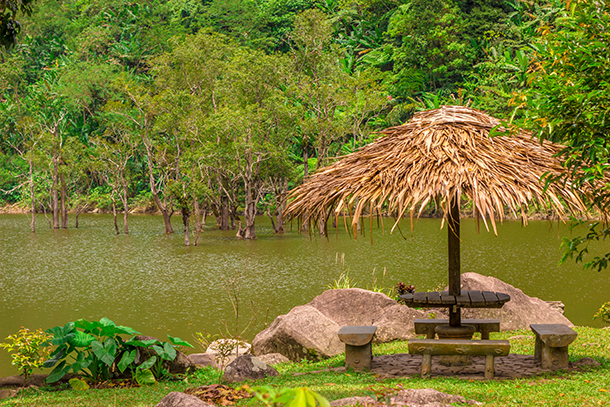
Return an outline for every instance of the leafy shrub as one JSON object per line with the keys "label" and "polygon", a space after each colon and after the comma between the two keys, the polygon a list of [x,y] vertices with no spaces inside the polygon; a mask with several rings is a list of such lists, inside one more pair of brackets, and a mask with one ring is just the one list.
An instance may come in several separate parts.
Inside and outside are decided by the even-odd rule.
{"label": "leafy shrub", "polygon": [[408,285],[404,283],[398,283],[395,288],[396,295],[395,300],[400,303],[404,303],[404,300],[401,299],[400,296],[408,293],[414,293],[415,291],[415,286],[411,285]]}
{"label": "leafy shrub", "polygon": [[240,387],[252,394],[267,407],[276,407],[282,405],[290,407],[316,407],[316,401],[322,407],[330,407],[328,400],[318,393],[305,387],[295,388],[282,388],[278,390],[270,386],[259,386],[251,388],[246,385]]}
{"label": "leafy shrub", "polygon": [[[162,368],[163,359],[170,361],[176,358],[175,346],[179,345],[192,347],[188,342],[169,336],[170,342],[163,342],[156,339],[144,340],[138,340],[133,336],[126,341],[121,335],[137,335],[140,333],[131,328],[117,325],[107,318],[103,318],[98,321],[89,321],[82,319],[46,331],[54,336],[52,343],[56,348],[51,355],[51,359],[44,363],[45,367],[55,367],[46,380],[48,384],[58,381],[71,371],[76,374],[80,374],[95,382],[107,380],[124,373],[128,368],[136,381],[141,384],[153,383],[165,374]],[[141,348],[148,348],[156,354],[140,364],[139,360],[142,353]]]}
{"label": "leafy shrub", "polygon": [[594,316],[594,319],[601,318],[605,323],[610,324],[610,302],[607,302],[603,304]]}
{"label": "leafy shrub", "polygon": [[1,343],[0,347],[7,349],[13,359],[11,364],[17,367],[21,371],[20,375],[24,376],[24,385],[28,378],[32,373],[34,369],[41,368],[52,349],[48,346],[53,336],[39,329],[33,332],[28,329],[23,327],[15,335],[9,335],[6,339],[12,341],[12,343]]}

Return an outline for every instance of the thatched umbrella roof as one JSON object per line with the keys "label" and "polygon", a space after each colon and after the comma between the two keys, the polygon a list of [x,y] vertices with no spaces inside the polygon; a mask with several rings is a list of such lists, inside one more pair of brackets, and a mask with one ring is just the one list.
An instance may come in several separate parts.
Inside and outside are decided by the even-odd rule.
{"label": "thatched umbrella roof", "polygon": [[415,213],[418,217],[429,202],[436,202],[441,207],[445,220],[455,199],[460,206],[462,198],[472,202],[475,217],[490,220],[495,233],[497,220],[503,221],[505,208],[526,222],[529,205],[551,209],[562,219],[567,213],[586,213],[585,206],[569,181],[564,184],[553,183],[547,186],[540,180],[545,174],[558,175],[565,171],[556,155],[563,146],[546,141],[541,142],[525,130],[516,135],[489,137],[490,131],[501,122],[479,110],[461,106],[444,106],[438,109],[416,113],[407,124],[386,129],[382,133],[387,135],[314,174],[290,194],[291,201],[287,209],[292,218],[298,217],[311,224],[321,219],[348,214],[355,228],[362,213],[379,214],[384,203],[389,212],[398,214],[399,219],[408,212],[412,219]]}
{"label": "thatched umbrella roof", "polygon": [[[381,132],[387,135],[314,174],[290,194],[291,201],[286,209],[291,218],[298,217],[314,228],[331,217],[350,216],[355,237],[359,218],[367,212],[371,217],[381,214],[382,206],[386,204],[389,212],[399,214],[395,227],[406,212],[410,214],[412,229],[414,215],[419,216],[429,202],[435,202],[443,211],[443,222],[448,222],[448,246],[449,296],[460,296],[460,207],[464,198],[472,202],[475,218],[489,219],[496,233],[496,219],[502,221],[506,208],[527,223],[527,213],[531,204],[552,209],[559,217],[564,217],[566,212],[583,213],[587,210],[578,194],[582,193],[567,180],[563,184],[551,183],[547,185],[541,180],[545,175],[558,176],[565,172],[557,155],[562,146],[545,141],[541,142],[525,131],[515,135],[490,137],[490,132],[501,122],[481,111],[462,106],[444,106],[439,109],[417,113],[407,124],[387,129]],[[460,309],[449,309],[450,326],[460,327]]]}

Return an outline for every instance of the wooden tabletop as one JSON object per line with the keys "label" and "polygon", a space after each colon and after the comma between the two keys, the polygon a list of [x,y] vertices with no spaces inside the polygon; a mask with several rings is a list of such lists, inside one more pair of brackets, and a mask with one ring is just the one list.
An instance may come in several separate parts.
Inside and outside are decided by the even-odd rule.
{"label": "wooden tabletop", "polygon": [[405,294],[400,296],[404,301],[407,306],[427,308],[434,307],[450,307],[454,305],[463,308],[501,308],[506,302],[510,301],[510,296],[507,294],[488,291],[468,291],[462,290],[460,296],[451,296],[447,291],[439,292],[418,292],[411,294]]}

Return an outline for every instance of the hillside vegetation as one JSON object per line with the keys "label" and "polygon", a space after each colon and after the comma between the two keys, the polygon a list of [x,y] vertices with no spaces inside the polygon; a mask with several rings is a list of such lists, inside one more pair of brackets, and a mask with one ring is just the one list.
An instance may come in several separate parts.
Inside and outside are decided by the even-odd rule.
{"label": "hillside vegetation", "polygon": [[[32,3],[32,14],[21,16],[22,30],[16,46],[2,51],[0,66],[0,205],[14,205],[34,213],[48,213],[51,228],[68,227],[68,212],[77,213],[95,208],[114,212],[116,232],[128,233],[128,213],[138,207],[163,213],[166,233],[173,232],[169,219],[175,212],[184,219],[186,244],[190,243],[188,226],[194,224],[196,237],[207,214],[215,214],[219,228],[239,227],[242,237],[255,237],[254,215],[265,213],[273,218],[276,232],[283,231],[282,201],[289,190],[311,172],[377,138],[375,131],[407,121],[415,111],[447,104],[469,105],[506,120],[512,118],[538,130],[546,128],[544,104],[525,109],[542,83],[549,85],[549,48],[574,18],[575,5],[556,0],[212,0],[148,0],[136,2],[87,0],[42,0]],[[606,19],[605,4],[595,11]],[[590,15],[585,5],[578,15]],[[122,211],[123,224],[115,220]]]}

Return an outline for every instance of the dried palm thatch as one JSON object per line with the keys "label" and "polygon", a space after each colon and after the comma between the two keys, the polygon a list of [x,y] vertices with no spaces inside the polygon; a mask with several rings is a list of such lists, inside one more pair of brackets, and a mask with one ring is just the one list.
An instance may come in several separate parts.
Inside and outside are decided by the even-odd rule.
{"label": "dried palm thatch", "polygon": [[475,218],[489,220],[496,233],[496,220],[502,221],[506,208],[527,223],[527,213],[531,205],[553,210],[562,219],[568,213],[586,213],[586,208],[577,191],[569,181],[562,185],[553,183],[546,187],[541,178],[544,174],[559,175],[565,171],[556,155],[562,146],[545,141],[541,142],[525,131],[516,135],[490,137],[490,131],[501,123],[482,111],[460,106],[444,106],[439,109],[416,113],[412,120],[403,125],[387,129],[382,132],[387,135],[308,178],[304,184],[292,191],[287,210],[292,218],[298,217],[311,225],[326,221],[332,216],[350,215],[354,231],[360,216],[368,212],[369,216],[380,215],[384,203],[390,213],[397,213],[400,220],[409,211],[412,228],[414,215],[420,216],[428,203],[435,202],[443,210],[443,223],[447,218],[452,206],[460,207],[463,199],[472,202]]}

